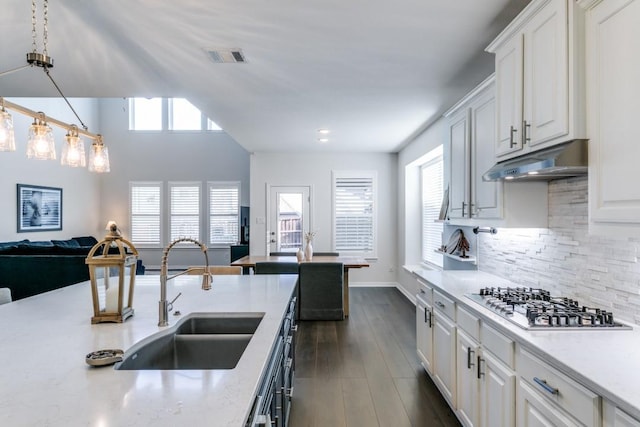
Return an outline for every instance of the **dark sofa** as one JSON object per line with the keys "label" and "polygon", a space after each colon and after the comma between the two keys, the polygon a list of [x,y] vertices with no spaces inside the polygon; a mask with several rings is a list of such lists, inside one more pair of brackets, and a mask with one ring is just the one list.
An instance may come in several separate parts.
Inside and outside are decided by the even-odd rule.
{"label": "dark sofa", "polygon": [[[10,287],[13,299],[17,300],[84,281],[89,280],[89,270],[84,261],[90,250],[98,241],[92,236],[77,237],[67,240],[35,241],[24,240],[15,242],[6,242],[0,243],[0,287]],[[144,268],[139,260],[137,274],[144,274]]]}

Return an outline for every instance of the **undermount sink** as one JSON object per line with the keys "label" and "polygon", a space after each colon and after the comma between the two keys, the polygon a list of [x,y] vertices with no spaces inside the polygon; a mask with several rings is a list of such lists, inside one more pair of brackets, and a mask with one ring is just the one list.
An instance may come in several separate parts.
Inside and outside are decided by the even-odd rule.
{"label": "undermount sink", "polygon": [[124,360],[115,366],[116,370],[150,370],[207,369],[233,369],[237,364],[263,317],[265,313],[203,313],[187,317],[181,320],[171,332],[158,334],[140,342],[127,351]]}

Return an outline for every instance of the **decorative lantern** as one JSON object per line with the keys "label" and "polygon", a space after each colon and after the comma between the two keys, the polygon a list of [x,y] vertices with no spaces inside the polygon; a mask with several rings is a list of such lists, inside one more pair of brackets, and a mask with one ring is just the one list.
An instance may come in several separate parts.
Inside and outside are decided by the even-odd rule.
{"label": "decorative lantern", "polygon": [[107,227],[109,232],[102,241],[98,242],[90,251],[85,261],[89,268],[92,291],[94,314],[91,320],[92,324],[107,322],[121,323],[134,314],[132,305],[138,252],[132,243],[123,238],[115,222],[110,221]]}

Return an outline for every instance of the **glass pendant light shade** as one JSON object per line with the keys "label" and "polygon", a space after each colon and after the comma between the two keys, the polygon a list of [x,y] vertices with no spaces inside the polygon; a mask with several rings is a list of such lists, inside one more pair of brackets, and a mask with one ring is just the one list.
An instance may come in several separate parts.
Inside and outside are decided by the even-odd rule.
{"label": "glass pendant light shade", "polygon": [[110,167],[108,149],[103,143],[100,135],[98,135],[99,138],[92,144],[89,156],[89,166],[88,168],[90,172],[102,173],[106,173],[110,172]]}
{"label": "glass pendant light shade", "polygon": [[75,167],[86,167],[86,159],[84,143],[79,136],[77,130],[77,126],[72,126],[65,137],[65,144],[63,148],[61,159],[61,164],[66,166]]}
{"label": "glass pendant light shade", "polygon": [[34,123],[30,126],[27,147],[27,157],[42,160],[56,160],[55,144],[51,127],[47,124],[43,113],[40,113],[42,117],[34,119]]}
{"label": "glass pendant light shade", "polygon": [[11,115],[3,108],[0,111],[0,151],[14,151],[16,150],[13,124],[13,120]]}

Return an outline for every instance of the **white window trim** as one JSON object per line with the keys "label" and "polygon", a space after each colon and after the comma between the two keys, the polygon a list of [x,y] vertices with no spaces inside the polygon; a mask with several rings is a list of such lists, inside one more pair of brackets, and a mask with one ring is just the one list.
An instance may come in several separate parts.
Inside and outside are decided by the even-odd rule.
{"label": "white window trim", "polygon": [[377,171],[373,170],[342,170],[340,171],[332,170],[332,184],[331,188],[332,194],[332,199],[331,203],[332,211],[332,250],[336,252],[336,208],[335,204],[336,196],[336,180],[342,178],[372,178],[373,204],[373,248],[371,252],[353,252],[345,253],[346,256],[350,255],[361,256],[367,259],[372,260],[377,259],[378,235],[377,227],[378,219],[378,186]]}
{"label": "white window trim", "polygon": [[[198,208],[198,236],[194,237],[203,242],[202,236],[203,230],[203,220],[202,216],[203,211],[202,204],[202,183],[199,181],[169,181],[167,185],[167,192],[165,208],[167,213],[166,230],[166,244],[172,243],[168,240],[172,240],[171,231],[171,225],[172,216],[171,205],[171,189],[174,187],[198,187],[199,197]],[[176,247],[177,248],[183,247],[179,243]],[[186,246],[186,248],[191,248],[191,246]]]}
{"label": "white window trim", "polygon": [[[425,157],[424,162],[419,165],[419,177],[420,199],[420,237],[421,264],[429,269],[442,270],[444,263],[443,256],[439,254],[436,254],[441,260],[439,265],[430,261],[425,258],[423,251],[429,249],[424,249],[425,231],[424,226],[425,222],[424,215],[424,204],[423,195],[424,191],[423,184],[423,170],[438,161],[442,162],[442,182],[444,186],[444,159],[443,146],[439,146],[430,151]],[[438,248],[432,248],[433,251]]]}
{"label": "white window trim", "polygon": [[[207,181],[207,197],[205,210],[206,212],[206,224],[205,231],[207,246],[213,248],[225,248],[238,243],[237,240],[228,244],[211,243],[209,234],[211,218],[210,205],[211,207],[210,194],[210,190],[213,186],[217,188],[224,187],[235,187],[238,191],[238,208],[237,212],[238,230],[240,232],[241,208],[242,204],[241,199],[242,194],[241,189],[241,181]],[[239,239],[239,233],[235,238]]]}
{"label": "white window trim", "polygon": [[160,227],[160,240],[159,244],[142,244],[132,241],[136,247],[143,248],[162,248],[166,239],[164,221],[165,212],[164,205],[164,186],[162,181],[129,181],[129,196],[128,200],[129,206],[129,232],[131,236],[133,233],[132,226],[133,222],[132,189],[135,187],[159,187],[160,207],[159,221]]}

